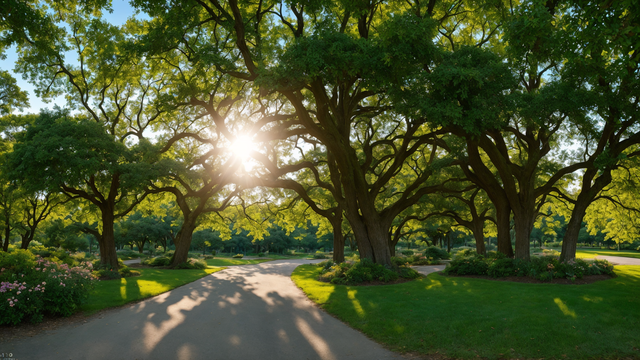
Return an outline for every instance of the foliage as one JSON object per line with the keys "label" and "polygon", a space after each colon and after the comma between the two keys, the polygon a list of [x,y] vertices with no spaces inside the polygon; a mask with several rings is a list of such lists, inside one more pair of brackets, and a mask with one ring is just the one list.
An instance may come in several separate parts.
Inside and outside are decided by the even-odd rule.
{"label": "foliage", "polygon": [[425,257],[429,258],[446,260],[451,258],[450,254],[445,250],[434,246],[430,246],[425,250],[424,255]]}
{"label": "foliage", "polygon": [[528,261],[517,259],[507,258],[503,256],[493,257],[484,257],[477,255],[476,256],[456,257],[445,269],[444,274],[461,275],[488,275],[496,278],[500,277],[517,276],[528,276],[539,280],[546,281],[556,278],[564,278],[573,280],[581,278],[586,275],[614,275],[613,266],[605,260],[596,260],[588,262],[582,259],[566,262],[560,262],[558,256],[534,256]]}
{"label": "foliage", "polygon": [[236,254],[231,257],[234,258],[240,259],[244,257],[244,255],[242,254]]}
{"label": "foliage", "polygon": [[27,250],[17,250],[10,253],[0,252],[0,310],[3,315],[0,319],[0,324],[10,324],[14,325],[23,321],[40,322],[45,314],[68,316],[72,314],[86,301],[93,284],[93,279],[90,272],[91,266],[90,262],[81,263],[82,267],[74,267],[37,257]]}
{"label": "foliage", "polygon": [[413,250],[403,250],[401,253],[402,255],[407,256],[412,256],[414,254]]}
{"label": "foliage", "polygon": [[208,267],[207,263],[203,260],[193,259],[194,258],[189,258],[187,262],[181,263],[176,266],[175,269],[198,269],[202,270],[207,268]]}
{"label": "foliage", "polygon": [[367,259],[363,259],[357,263],[347,262],[337,264],[330,260],[325,261],[317,264],[316,265],[322,269],[319,276],[320,280],[336,284],[353,285],[364,284],[372,282],[381,282],[385,283],[395,281],[400,277],[408,279],[414,279],[420,277],[419,273],[411,268],[400,266],[397,271],[389,269],[380,264],[376,264]]}

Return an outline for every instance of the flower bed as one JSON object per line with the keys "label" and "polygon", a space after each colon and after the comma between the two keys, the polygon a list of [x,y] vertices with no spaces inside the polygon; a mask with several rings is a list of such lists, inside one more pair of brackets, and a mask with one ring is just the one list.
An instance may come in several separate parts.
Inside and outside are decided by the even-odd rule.
{"label": "flower bed", "polygon": [[40,322],[45,314],[68,316],[74,313],[77,309],[87,298],[93,283],[90,261],[83,263],[79,266],[73,267],[37,257],[27,250],[17,250],[11,253],[0,253],[0,314],[0,324],[16,324],[26,320],[33,322]]}

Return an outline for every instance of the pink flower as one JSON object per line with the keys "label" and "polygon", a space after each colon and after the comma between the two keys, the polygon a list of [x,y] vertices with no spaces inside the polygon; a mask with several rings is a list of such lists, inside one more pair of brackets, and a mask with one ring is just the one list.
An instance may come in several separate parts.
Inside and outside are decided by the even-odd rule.
{"label": "pink flower", "polygon": [[37,271],[39,271],[41,269],[37,267],[37,268],[34,269]]}
{"label": "pink flower", "polygon": [[19,295],[21,292],[22,291],[17,291],[17,295]]}
{"label": "pink flower", "polygon": [[46,282],[42,282],[42,285],[46,285]]}

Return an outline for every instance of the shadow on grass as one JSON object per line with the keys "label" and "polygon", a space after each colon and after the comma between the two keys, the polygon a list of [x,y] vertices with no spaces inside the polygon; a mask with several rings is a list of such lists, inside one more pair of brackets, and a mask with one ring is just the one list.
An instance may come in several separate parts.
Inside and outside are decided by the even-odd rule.
{"label": "shadow on grass", "polygon": [[[364,333],[398,351],[414,351],[430,354],[445,354],[452,357],[470,358],[479,356],[489,358],[505,357],[546,358],[611,358],[639,356],[640,333],[636,330],[640,320],[640,266],[618,266],[616,270],[619,277],[586,285],[527,284],[475,279],[449,278],[436,274],[411,282],[393,285],[352,287],[330,285],[333,289],[324,289],[329,295],[322,304],[325,309]],[[302,287],[313,298],[320,289],[312,283]]]}

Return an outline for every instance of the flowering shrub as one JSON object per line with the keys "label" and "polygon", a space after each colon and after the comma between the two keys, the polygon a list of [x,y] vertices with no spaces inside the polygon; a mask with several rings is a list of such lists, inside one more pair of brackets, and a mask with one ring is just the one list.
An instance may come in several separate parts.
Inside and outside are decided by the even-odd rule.
{"label": "flowering shrub", "polygon": [[33,322],[40,322],[45,314],[68,316],[74,313],[77,309],[87,298],[92,285],[91,262],[86,262],[76,267],[72,267],[35,256],[27,250],[17,250],[11,253],[0,253],[0,314],[0,324],[16,324],[27,319]]}

